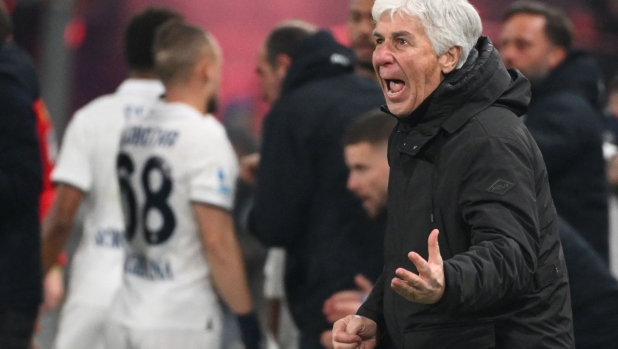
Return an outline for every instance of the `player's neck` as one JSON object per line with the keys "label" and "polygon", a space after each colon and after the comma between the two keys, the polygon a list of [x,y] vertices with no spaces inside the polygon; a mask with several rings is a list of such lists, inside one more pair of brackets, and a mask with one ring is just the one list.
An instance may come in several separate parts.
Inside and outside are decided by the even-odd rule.
{"label": "player's neck", "polygon": [[129,73],[129,78],[136,79],[142,79],[157,80],[158,76],[151,70],[131,70]]}
{"label": "player's neck", "polygon": [[183,103],[188,105],[192,107],[197,110],[201,114],[206,114],[206,102],[207,98],[201,93],[196,93],[195,89],[188,85],[184,85],[182,86],[166,86],[165,102],[170,103]]}

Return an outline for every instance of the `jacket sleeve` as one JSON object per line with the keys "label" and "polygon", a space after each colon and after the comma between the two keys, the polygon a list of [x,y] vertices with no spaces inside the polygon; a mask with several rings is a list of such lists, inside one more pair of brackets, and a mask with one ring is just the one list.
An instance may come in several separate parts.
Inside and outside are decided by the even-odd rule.
{"label": "jacket sleeve", "polygon": [[0,194],[0,212],[30,210],[34,204],[38,209],[38,197],[40,193],[42,184],[42,163],[36,131],[35,116],[34,111],[26,98],[20,95],[16,89],[2,87],[0,91],[1,95],[0,100],[0,117],[3,121],[0,125]]}
{"label": "jacket sleeve", "polygon": [[291,116],[289,111],[279,108],[270,113],[265,121],[261,154],[261,158],[257,174],[257,184],[253,210],[251,215],[250,229],[265,245],[286,247],[292,244],[298,232],[304,225],[305,218],[309,214],[308,210],[314,185],[314,180],[311,150],[312,146],[305,135],[308,130],[302,130],[302,136],[299,124],[293,125],[289,119],[301,116]]}
{"label": "jacket sleeve", "polygon": [[[468,312],[479,311],[501,304],[531,291],[533,276],[537,266],[539,245],[539,232],[534,169],[535,160],[532,145],[525,146],[517,141],[503,138],[487,138],[468,147],[464,147],[466,152],[461,180],[458,204],[462,209],[462,218],[470,230],[470,239],[471,245],[468,250],[444,262],[445,281],[446,285],[443,298],[433,306],[434,311],[459,312]],[[450,233],[445,231],[446,237]]]}
{"label": "jacket sleeve", "polygon": [[384,279],[383,277],[384,273],[382,273],[375,282],[374,287],[366,300],[357,311],[357,315],[365,317],[375,321],[378,327],[378,332],[381,338],[387,335],[386,325],[383,311],[384,287]]}
{"label": "jacket sleeve", "polygon": [[564,94],[548,98],[541,104],[535,107],[534,112],[530,114],[526,123],[544,158],[548,173],[550,178],[560,174],[565,167],[571,166],[571,162],[582,152],[589,153],[587,149],[594,146],[601,153],[602,145],[601,124],[602,116],[589,105],[584,99],[574,94]]}

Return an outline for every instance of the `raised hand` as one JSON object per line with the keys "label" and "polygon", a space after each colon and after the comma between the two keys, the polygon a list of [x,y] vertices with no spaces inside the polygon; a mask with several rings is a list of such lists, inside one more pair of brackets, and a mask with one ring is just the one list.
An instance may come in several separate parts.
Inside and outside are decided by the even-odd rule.
{"label": "raised hand", "polygon": [[427,262],[421,256],[414,252],[409,252],[408,257],[416,267],[419,273],[418,275],[402,268],[397,268],[396,273],[397,277],[392,279],[391,287],[394,291],[410,301],[425,304],[432,304],[438,302],[442,297],[444,293],[445,283],[443,261],[439,251],[438,238],[439,231],[435,228],[431,233],[428,239],[428,247],[429,257]]}

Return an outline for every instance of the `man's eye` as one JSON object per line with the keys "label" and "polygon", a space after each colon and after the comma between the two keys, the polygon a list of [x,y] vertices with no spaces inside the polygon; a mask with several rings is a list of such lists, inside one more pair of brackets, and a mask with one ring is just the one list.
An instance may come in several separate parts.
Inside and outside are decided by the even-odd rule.
{"label": "man's eye", "polygon": [[397,39],[397,43],[403,45],[407,44],[408,42],[404,39]]}
{"label": "man's eye", "polygon": [[383,43],[384,39],[380,38],[376,38],[378,39],[375,39],[375,43],[378,44],[379,44]]}

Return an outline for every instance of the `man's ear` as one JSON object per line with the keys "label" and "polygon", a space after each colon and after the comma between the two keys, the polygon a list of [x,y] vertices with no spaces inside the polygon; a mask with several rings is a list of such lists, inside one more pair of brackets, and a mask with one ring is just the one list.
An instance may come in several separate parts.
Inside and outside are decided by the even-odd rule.
{"label": "man's ear", "polygon": [[553,69],[557,67],[561,62],[565,60],[568,54],[566,49],[562,47],[553,45],[555,46],[552,46],[549,52],[548,59],[550,69]]}
{"label": "man's ear", "polygon": [[206,59],[206,57],[202,57],[197,63],[195,69],[199,74],[200,79],[205,82],[211,79],[212,73],[212,65],[210,61],[211,60]]}
{"label": "man's ear", "polygon": [[280,79],[283,79],[287,74],[288,70],[292,63],[292,61],[291,57],[285,54],[279,54],[277,57],[276,61],[276,65],[275,69],[276,73]]}
{"label": "man's ear", "polygon": [[447,52],[438,57],[438,61],[442,74],[446,75],[456,69],[458,63],[462,53],[462,48],[459,46],[454,46],[449,48]]}

